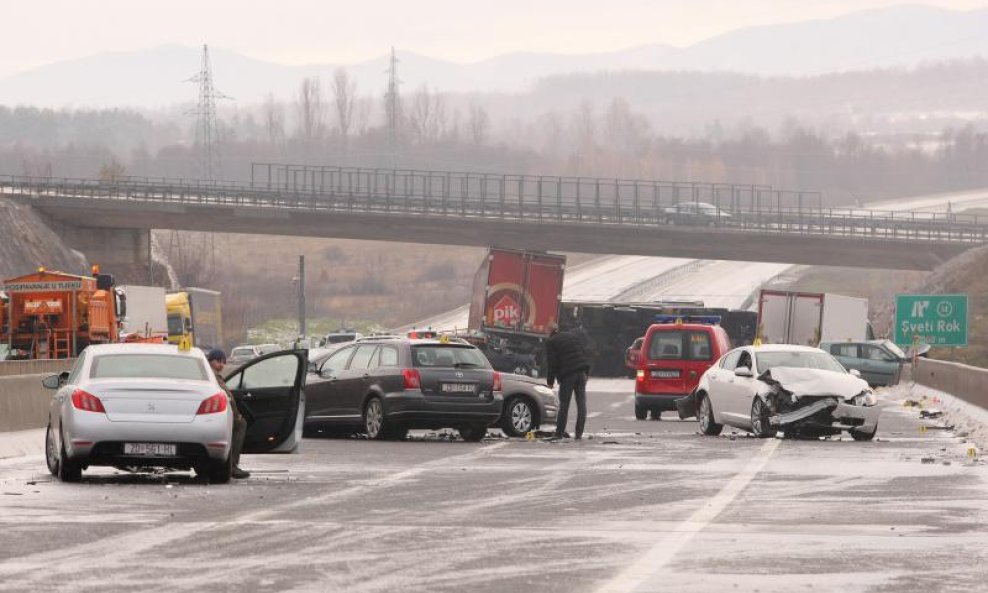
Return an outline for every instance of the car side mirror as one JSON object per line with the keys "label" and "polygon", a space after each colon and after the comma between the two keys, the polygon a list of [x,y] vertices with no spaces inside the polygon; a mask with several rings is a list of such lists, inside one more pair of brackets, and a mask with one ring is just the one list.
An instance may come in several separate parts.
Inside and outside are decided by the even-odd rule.
{"label": "car side mirror", "polygon": [[861,378],[861,374],[859,370],[857,369],[851,369],[848,373],[858,378]]}
{"label": "car side mirror", "polygon": [[59,374],[54,374],[46,376],[42,380],[42,384],[46,389],[55,390],[59,389],[64,381],[63,376],[63,372]]}
{"label": "car side mirror", "polygon": [[734,372],[735,376],[746,378],[752,378],[754,375],[752,370],[748,367],[737,367]]}

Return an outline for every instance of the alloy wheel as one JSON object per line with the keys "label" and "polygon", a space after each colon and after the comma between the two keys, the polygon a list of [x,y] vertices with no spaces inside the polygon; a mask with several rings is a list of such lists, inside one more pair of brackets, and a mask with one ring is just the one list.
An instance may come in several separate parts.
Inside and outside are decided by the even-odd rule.
{"label": "alloy wheel", "polygon": [[705,432],[708,430],[710,421],[710,411],[711,413],[709,398],[704,396],[701,401],[699,415],[700,430]]}
{"label": "alloy wheel", "polygon": [[523,434],[529,432],[532,426],[532,411],[529,405],[524,400],[518,400],[513,405],[510,411],[511,422],[514,429],[519,433]]}
{"label": "alloy wheel", "polygon": [[373,438],[377,437],[381,430],[383,422],[383,412],[380,401],[376,399],[372,399],[367,407],[365,415],[365,425],[368,437]]}

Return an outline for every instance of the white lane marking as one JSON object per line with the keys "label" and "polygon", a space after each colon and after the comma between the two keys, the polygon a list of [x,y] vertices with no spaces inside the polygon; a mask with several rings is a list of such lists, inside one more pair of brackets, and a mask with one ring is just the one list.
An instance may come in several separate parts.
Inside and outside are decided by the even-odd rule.
{"label": "white lane marking", "polygon": [[619,401],[611,404],[610,403],[610,408],[615,409],[627,403],[623,401]]}
{"label": "white lane marking", "polygon": [[586,419],[587,417],[588,419],[597,417],[601,415],[601,412],[591,412],[586,415]]}
{"label": "white lane marking", "polygon": [[715,495],[702,507],[697,510],[688,518],[679,524],[669,533],[655,542],[649,550],[637,560],[597,590],[597,593],[630,593],[634,591],[648,579],[662,570],[682,548],[686,546],[696,534],[706,528],[744,489],[759,471],[763,469],[781,442],[779,439],[769,439],[758,451],[742,470],[737,474]]}

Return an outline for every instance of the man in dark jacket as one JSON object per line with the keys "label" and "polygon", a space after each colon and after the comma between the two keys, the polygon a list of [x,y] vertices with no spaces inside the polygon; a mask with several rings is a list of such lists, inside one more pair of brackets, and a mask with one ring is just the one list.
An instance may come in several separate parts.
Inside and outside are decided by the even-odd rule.
{"label": "man in dark jacket", "polygon": [[590,367],[583,339],[573,331],[559,331],[557,326],[546,343],[547,383],[550,388],[554,386],[555,380],[559,382],[559,395],[560,407],[556,424],[556,438],[564,438],[570,399],[576,393],[577,416],[575,438],[581,440],[586,418],[586,385]]}
{"label": "man in dark jacket", "polygon": [[220,386],[227,396],[229,405],[234,413],[234,418],[231,451],[233,470],[231,476],[236,479],[244,479],[249,477],[250,473],[239,467],[239,460],[244,440],[246,435],[247,421],[238,409],[234,398],[221,375],[227,361],[227,357],[223,349],[215,348],[208,352],[206,356],[210,366],[213,371]]}

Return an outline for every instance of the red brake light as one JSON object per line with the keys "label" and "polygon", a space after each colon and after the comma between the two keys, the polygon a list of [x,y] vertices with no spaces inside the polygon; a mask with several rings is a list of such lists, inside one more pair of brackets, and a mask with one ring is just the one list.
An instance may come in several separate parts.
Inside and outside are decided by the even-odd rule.
{"label": "red brake light", "polygon": [[646,371],[642,369],[638,369],[637,371],[636,369],[636,381],[643,382],[645,379],[645,375]]}
{"label": "red brake light", "polygon": [[227,407],[227,396],[225,392],[220,392],[202,401],[196,413],[198,415],[218,413],[226,411]]}
{"label": "red brake light", "polygon": [[73,405],[76,409],[93,412],[102,413],[106,413],[105,409],[101,401],[98,397],[80,389],[76,389],[71,396],[71,400]]}
{"label": "red brake light", "polygon": [[501,374],[495,371],[493,375],[493,391],[502,391],[502,381]]}
{"label": "red brake light", "polygon": [[402,370],[402,374],[404,381],[404,389],[421,389],[421,377],[419,371],[416,369],[411,369],[407,368]]}

